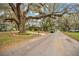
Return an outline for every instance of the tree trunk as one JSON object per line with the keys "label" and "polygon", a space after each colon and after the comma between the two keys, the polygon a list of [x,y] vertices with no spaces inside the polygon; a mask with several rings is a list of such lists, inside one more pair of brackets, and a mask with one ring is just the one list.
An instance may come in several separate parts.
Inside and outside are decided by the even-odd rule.
{"label": "tree trunk", "polygon": [[19,24],[19,33],[25,33],[26,29],[25,23],[27,22],[25,21],[26,19],[22,17],[20,20],[21,20]]}
{"label": "tree trunk", "polygon": [[23,12],[22,10],[21,12],[20,3],[19,3],[17,4],[16,4],[17,16],[17,17],[19,21],[18,30],[19,28],[19,33],[25,33],[26,29],[25,28],[26,18],[24,13]]}

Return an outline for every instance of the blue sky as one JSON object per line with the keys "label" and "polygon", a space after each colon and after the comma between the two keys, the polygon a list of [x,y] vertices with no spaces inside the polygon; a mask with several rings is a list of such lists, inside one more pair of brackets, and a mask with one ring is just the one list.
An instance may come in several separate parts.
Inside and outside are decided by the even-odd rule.
{"label": "blue sky", "polygon": [[[39,14],[37,13],[35,13],[31,11],[29,11],[28,14],[28,16],[35,16]],[[48,12],[47,8],[45,8],[45,13]]]}
{"label": "blue sky", "polygon": [[75,12],[77,8],[78,11],[79,8],[75,6],[75,4],[66,3],[62,3],[58,6],[57,11],[61,11],[66,7],[73,12]]}

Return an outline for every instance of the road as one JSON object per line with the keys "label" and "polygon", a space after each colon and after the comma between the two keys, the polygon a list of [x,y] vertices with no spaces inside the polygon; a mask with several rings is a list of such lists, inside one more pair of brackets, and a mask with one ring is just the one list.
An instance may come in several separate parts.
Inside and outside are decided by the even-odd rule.
{"label": "road", "polygon": [[18,47],[6,50],[5,52],[0,53],[0,55],[5,56],[3,55],[8,56],[79,56],[79,42],[67,36],[60,32],[55,32],[57,33],[52,33],[52,34],[45,36],[47,37],[37,38],[40,39],[33,42],[27,44],[25,43],[21,45],[18,46]]}

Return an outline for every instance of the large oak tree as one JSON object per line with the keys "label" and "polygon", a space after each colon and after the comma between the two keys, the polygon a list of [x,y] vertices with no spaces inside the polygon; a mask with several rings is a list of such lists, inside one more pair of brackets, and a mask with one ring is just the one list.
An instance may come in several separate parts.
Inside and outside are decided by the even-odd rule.
{"label": "large oak tree", "polygon": [[[27,20],[29,20],[29,19],[41,19],[41,18],[45,18],[45,17],[51,17],[51,18],[62,17],[63,14],[67,13],[67,9],[65,7],[62,12],[56,12],[56,11],[54,11],[54,9],[56,4],[51,4],[51,5],[50,4],[46,4],[44,3],[42,4],[42,3],[38,3],[38,4],[32,4],[32,3],[29,3],[29,4],[15,3],[14,5],[13,3],[9,3],[9,5],[14,13],[16,17],[15,19],[9,19],[9,20],[12,20],[16,22],[18,29],[20,33],[24,33],[27,30],[25,29],[25,25]],[[31,11],[38,14],[38,15],[35,16],[28,16],[28,12]],[[52,7],[52,9],[50,9]],[[52,11],[50,12],[50,10]],[[52,6],[51,5],[52,5]],[[50,7],[51,6],[51,7]],[[47,11],[46,10],[47,10]],[[6,20],[7,20],[7,19]]]}

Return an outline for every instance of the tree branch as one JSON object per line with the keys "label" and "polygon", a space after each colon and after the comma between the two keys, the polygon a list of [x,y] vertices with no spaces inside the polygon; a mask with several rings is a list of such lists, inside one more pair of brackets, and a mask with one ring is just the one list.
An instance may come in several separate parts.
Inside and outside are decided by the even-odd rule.
{"label": "tree branch", "polygon": [[29,16],[25,18],[27,19],[38,19],[47,17],[51,17],[52,15],[56,17],[62,17],[64,13],[65,14],[66,12],[65,10],[63,13],[59,13],[55,12],[53,14],[53,12],[49,14],[40,16],[41,15],[37,16],[32,17],[34,16]]}
{"label": "tree branch", "polygon": [[20,21],[21,13],[20,5],[22,5],[20,3],[16,3],[16,12],[17,14],[16,15],[19,21]]}
{"label": "tree branch", "polygon": [[13,3],[9,3],[9,7],[10,6],[12,10],[15,14],[16,16],[16,8]]}
{"label": "tree branch", "polygon": [[18,23],[15,18],[7,18],[3,20],[5,21],[4,22],[8,21],[9,19],[12,23],[14,21],[17,25]]}

